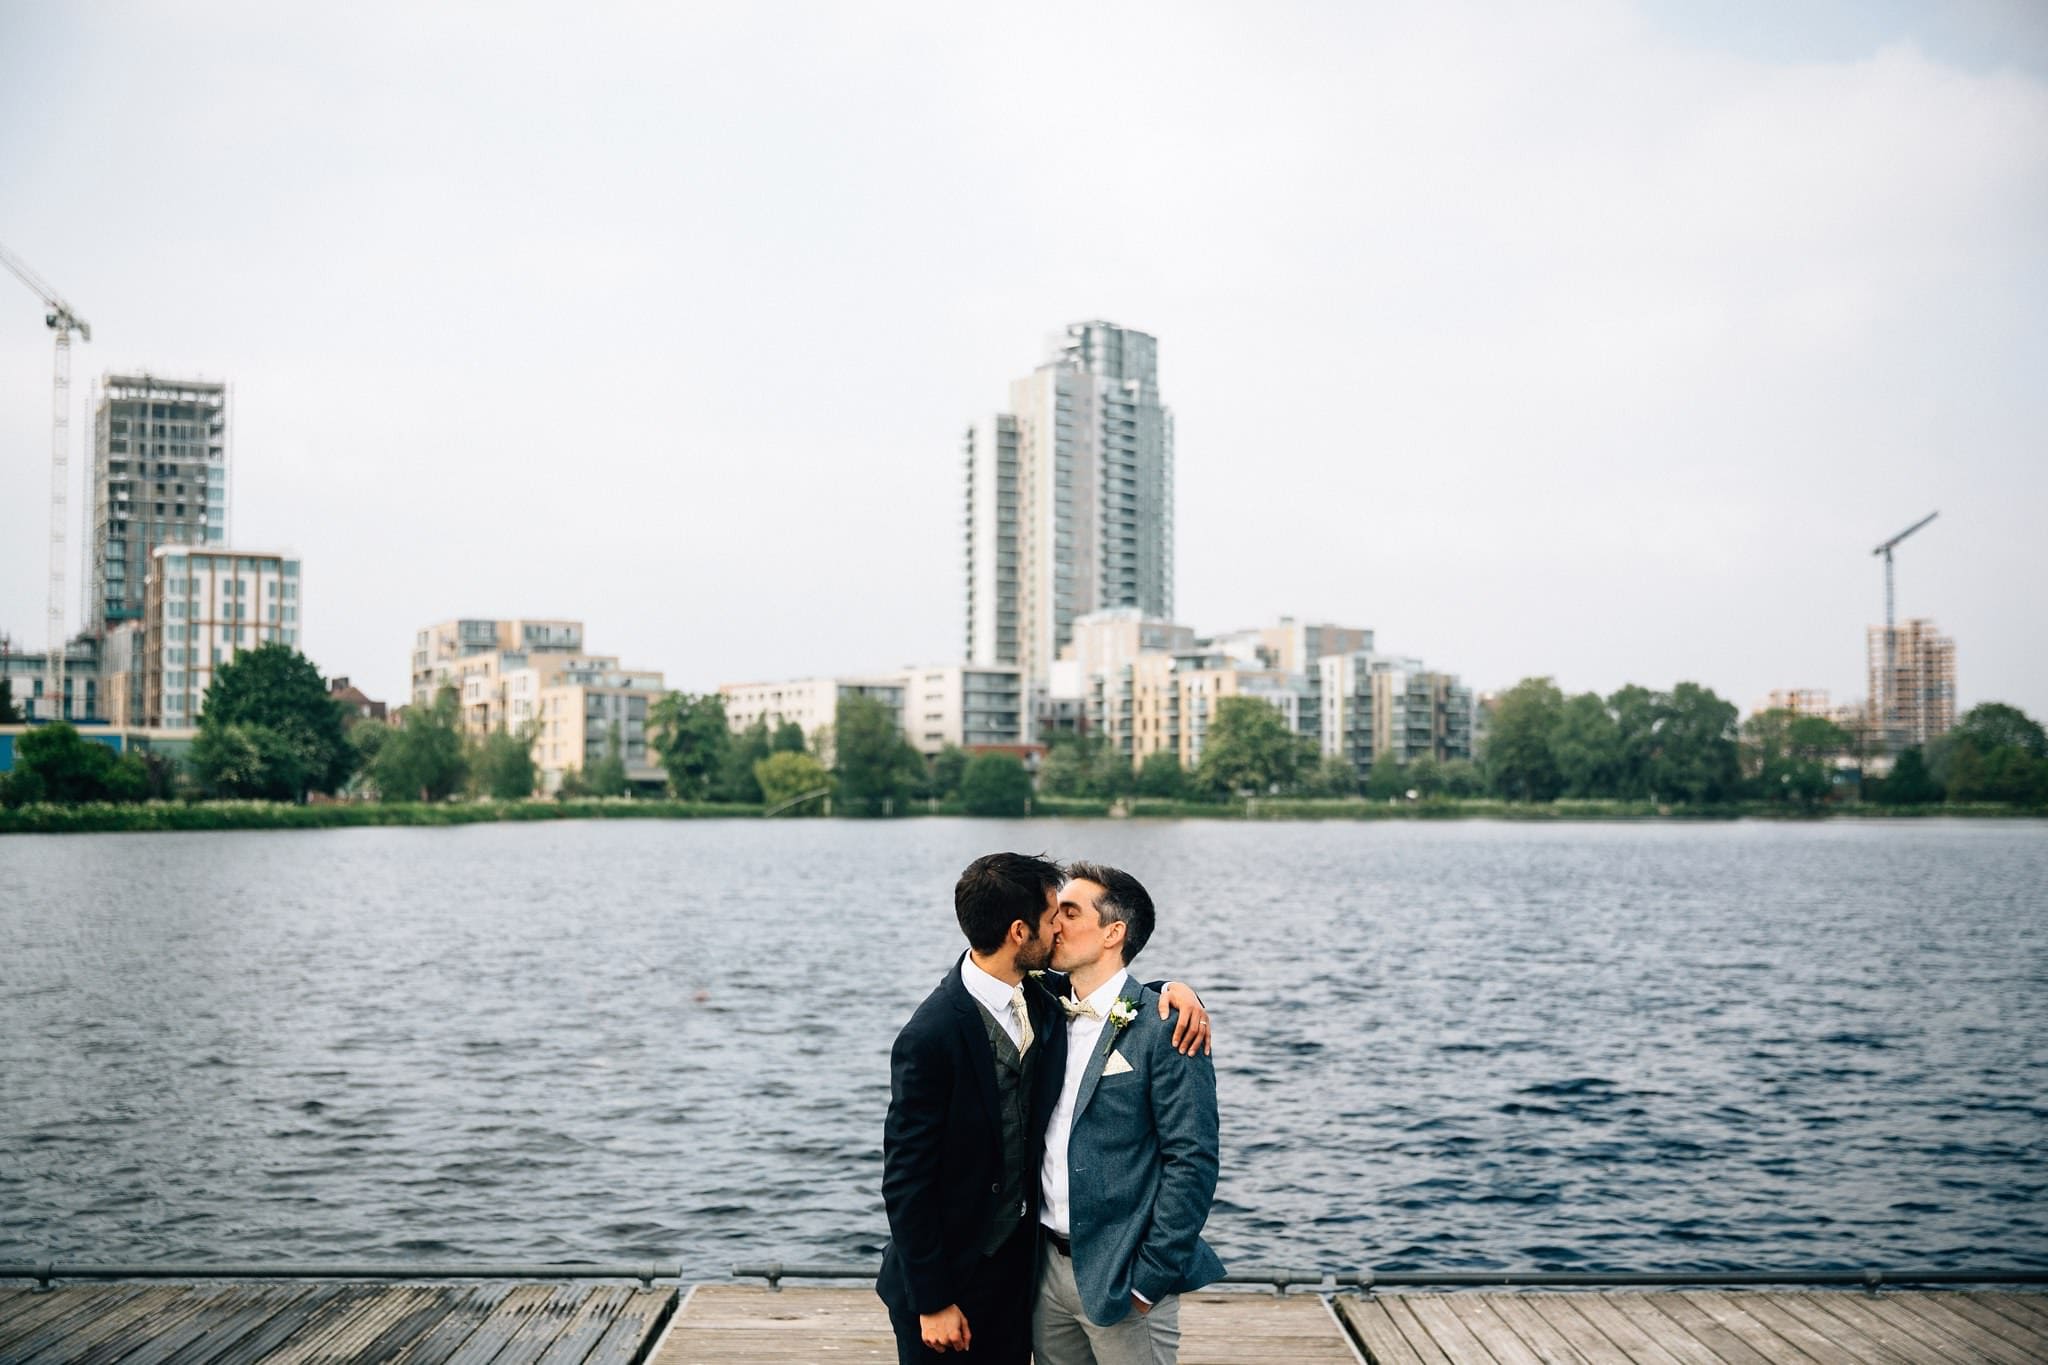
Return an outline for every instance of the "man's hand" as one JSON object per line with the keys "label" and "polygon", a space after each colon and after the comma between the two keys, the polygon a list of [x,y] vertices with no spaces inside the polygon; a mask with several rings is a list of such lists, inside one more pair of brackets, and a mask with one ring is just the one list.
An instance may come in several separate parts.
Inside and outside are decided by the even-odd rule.
{"label": "man's hand", "polygon": [[1131,1295],[1132,1305],[1141,1316],[1149,1314],[1152,1305],[1134,1292]]}
{"label": "man's hand", "polygon": [[968,1351],[971,1346],[971,1334],[965,1313],[956,1305],[950,1305],[934,1314],[920,1314],[920,1326],[923,1343],[930,1349],[941,1352],[951,1350]]}
{"label": "man's hand", "polygon": [[1192,1056],[1198,1051],[1207,1054],[1212,1052],[1209,1016],[1192,989],[1184,983],[1172,981],[1160,995],[1159,1007],[1160,1017],[1164,1021],[1175,1008],[1181,1012],[1172,1036],[1172,1045],[1179,1052]]}

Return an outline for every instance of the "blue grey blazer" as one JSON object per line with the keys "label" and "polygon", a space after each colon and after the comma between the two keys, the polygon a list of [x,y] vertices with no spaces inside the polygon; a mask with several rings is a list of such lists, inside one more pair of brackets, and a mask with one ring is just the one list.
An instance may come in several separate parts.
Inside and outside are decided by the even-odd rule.
{"label": "blue grey blazer", "polygon": [[[1088,1318],[1102,1327],[1122,1320],[1130,1311],[1133,1290],[1152,1302],[1211,1283],[1224,1273],[1223,1265],[1199,1235],[1209,1213],[1219,1170],[1218,1116],[1213,1063],[1207,1055],[1183,1056],[1171,1047],[1172,1020],[1158,1018],[1158,992],[1148,987],[1138,990],[1137,1018],[1120,1032],[1108,1023],[1094,1046],[1078,1092],[1068,1151],[1070,1234],[1078,1289]],[[1110,1055],[1120,1055],[1132,1069],[1105,1076]]]}

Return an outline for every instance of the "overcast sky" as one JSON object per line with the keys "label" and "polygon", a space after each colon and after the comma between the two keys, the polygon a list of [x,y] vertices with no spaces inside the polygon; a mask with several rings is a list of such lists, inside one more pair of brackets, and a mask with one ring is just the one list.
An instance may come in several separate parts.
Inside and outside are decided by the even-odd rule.
{"label": "overcast sky", "polygon": [[[1698,679],[1745,707],[1780,685],[1863,695],[1864,626],[1883,618],[1878,542],[1937,507],[1942,517],[1899,551],[1899,605],[1956,637],[1962,704],[2002,698],[2048,717],[2048,7],[2035,3],[1208,5],[104,5],[0,2],[0,234],[93,322],[75,365],[81,431],[90,378],[113,369],[228,378],[235,396],[234,542],[304,557],[306,645],[321,669],[402,701],[414,630],[455,615],[583,618],[589,645],[686,687],[954,659],[964,648],[960,437],[1066,322],[1099,317],[1155,333],[1178,436],[1178,616],[1206,632],[1295,616],[1375,627],[1380,643],[1492,689],[1541,673],[1572,691]],[[0,631],[43,642],[50,344],[34,299],[0,276]]]}

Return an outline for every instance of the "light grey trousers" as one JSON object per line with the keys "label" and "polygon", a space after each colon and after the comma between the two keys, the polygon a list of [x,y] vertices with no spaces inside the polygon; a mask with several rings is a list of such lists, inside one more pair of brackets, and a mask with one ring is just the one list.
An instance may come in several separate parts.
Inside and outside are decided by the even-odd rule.
{"label": "light grey trousers", "polygon": [[1071,1259],[1042,1241],[1038,1293],[1034,1304],[1032,1330],[1036,1365],[1176,1365],[1180,1337],[1177,1294],[1163,1298],[1143,1315],[1134,1309],[1120,1321],[1107,1327],[1092,1323],[1083,1310]]}

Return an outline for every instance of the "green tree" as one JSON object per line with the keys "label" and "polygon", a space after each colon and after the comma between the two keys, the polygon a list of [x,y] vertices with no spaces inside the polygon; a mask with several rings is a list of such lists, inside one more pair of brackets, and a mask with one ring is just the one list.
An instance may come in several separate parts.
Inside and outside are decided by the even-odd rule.
{"label": "green tree", "polygon": [[892,709],[876,699],[856,694],[840,698],[835,714],[834,743],[836,788],[846,814],[860,816],[884,816],[902,812],[923,772],[923,759],[904,737]]}
{"label": "green tree", "polygon": [[[714,693],[699,695],[676,691],[659,698],[650,709],[648,719],[648,741],[666,774],[672,794],[685,799],[702,799],[713,794],[713,788],[729,775],[732,741],[722,696]],[[751,757],[741,765],[742,785],[750,791],[727,799],[758,799],[752,792]]]}
{"label": "green tree", "polygon": [[1441,770],[1442,789],[1445,795],[1455,798],[1471,798],[1484,795],[1486,790],[1485,776],[1478,764],[1469,759],[1455,759],[1443,763]]}
{"label": "green tree", "polygon": [[459,700],[453,687],[442,687],[431,705],[415,705],[405,709],[401,722],[385,736],[376,750],[373,772],[380,798],[385,802],[441,801],[462,787],[468,769],[458,721]]}
{"label": "green tree", "polygon": [[1080,735],[1058,735],[1050,740],[1047,754],[1041,763],[1038,779],[1039,790],[1048,796],[1063,797],[1078,797],[1090,794],[1095,768],[1095,750],[1101,746],[1096,737]]}
{"label": "green tree", "polygon": [[1679,682],[1663,703],[1658,730],[1658,749],[1653,781],[1658,798],[1700,805],[1733,799],[1740,783],[1739,751],[1736,737],[1739,709],[1696,682]]}
{"label": "green tree", "polygon": [[1186,795],[1188,787],[1188,776],[1181,764],[1177,754],[1170,750],[1160,749],[1146,756],[1136,776],[1135,789],[1138,795],[1162,799],[1179,799]]}
{"label": "green tree", "polygon": [[959,795],[969,759],[965,751],[956,745],[946,744],[930,761],[929,792],[938,799],[948,799]]}
{"label": "green tree", "polygon": [[537,770],[532,755],[534,732],[523,727],[518,733],[500,729],[486,736],[475,748],[470,761],[473,782],[478,794],[500,800],[523,800],[533,795],[537,781]]}
{"label": "green tree", "polygon": [[1878,804],[1890,806],[1913,806],[1938,803],[1944,799],[1945,792],[1930,773],[1920,747],[1909,747],[1899,754],[1888,776],[1866,786],[1871,788],[1871,798]]}
{"label": "green tree", "polygon": [[1950,802],[1995,802],[2028,805],[2048,803],[2048,763],[2030,757],[2021,746],[2009,743],[1984,754],[1969,738],[1962,738],[1952,746],[1947,794]]}
{"label": "green tree", "polygon": [[1832,790],[1836,758],[1853,750],[1853,737],[1824,717],[1797,714],[1785,709],[1771,709],[1753,716],[1741,724],[1746,766],[1759,799],[1813,808],[1826,799]]}
{"label": "green tree", "polygon": [[1384,801],[1400,797],[1407,791],[1408,785],[1402,766],[1391,752],[1383,752],[1375,758],[1368,772],[1364,785],[1364,794],[1371,800]]}
{"label": "green tree", "polygon": [[979,816],[1020,816],[1026,813],[1031,791],[1031,779],[1022,761],[1013,755],[999,752],[976,754],[966,765],[961,784],[961,792],[969,814]]}
{"label": "green tree", "polygon": [[[214,744],[195,742],[193,762],[204,783],[222,794],[300,800],[309,791],[335,792],[348,778],[354,756],[343,731],[342,712],[313,664],[294,648],[274,642],[239,652],[216,670],[199,715],[202,742],[206,731],[234,725],[244,732],[239,741],[217,737]],[[258,765],[252,770],[243,765],[252,750]],[[215,767],[210,759],[234,760],[228,767]]]}
{"label": "green tree", "polygon": [[[815,793],[829,793],[832,786],[831,775],[817,759],[807,753],[784,752],[770,754],[756,762],[754,777],[768,810],[773,811],[778,806]],[[821,802],[805,801],[779,813],[787,815],[810,815],[820,813],[823,807]]]}
{"label": "green tree", "polygon": [[130,802],[144,800],[150,792],[150,772],[140,756],[132,753],[117,755],[109,746],[83,737],[69,723],[55,722],[25,730],[15,741],[15,769],[6,779],[5,803],[11,806],[31,803]]}
{"label": "green tree", "polygon": [[1199,783],[1212,791],[1263,794],[1292,785],[1301,771],[1305,748],[1276,708],[1254,697],[1226,696],[1218,699],[1205,737],[1203,753],[1197,769]]}
{"label": "green tree", "polygon": [[1989,755],[2001,748],[2013,747],[2032,759],[2048,758],[2048,731],[2019,708],[1996,702],[1979,704],[1966,713],[1951,733],[1972,743],[1982,755]]}
{"label": "green tree", "polygon": [[756,776],[756,765],[773,752],[773,739],[765,721],[758,719],[745,729],[729,736],[719,774],[711,789],[714,799],[751,804],[764,801],[764,794]]}
{"label": "green tree", "polygon": [[0,724],[22,724],[25,719],[23,712],[14,704],[12,679],[0,677]]}
{"label": "green tree", "polygon": [[806,741],[801,727],[797,722],[785,720],[776,727],[771,742],[772,751],[779,753],[807,753]]}
{"label": "green tree", "polygon": [[1639,685],[1629,684],[1619,689],[1607,699],[1607,707],[1615,722],[1616,744],[1612,795],[1625,800],[1647,800],[1654,795],[1659,738],[1658,732],[1663,719],[1663,699],[1656,693]]}
{"label": "green tree", "polygon": [[1615,717],[1602,697],[1590,692],[1572,697],[1563,703],[1552,737],[1552,749],[1562,795],[1579,798],[1607,797],[1618,794],[1621,772],[1621,732]]}
{"label": "green tree", "polygon": [[608,727],[604,757],[588,765],[583,777],[584,788],[592,796],[606,798],[625,796],[628,791],[628,777],[621,750],[621,739],[619,725],[615,722]]}
{"label": "green tree", "polygon": [[1553,801],[1563,786],[1552,745],[1565,706],[1562,694],[1550,677],[1524,679],[1501,696],[1495,706],[1486,754],[1486,768],[1495,791],[1511,800]]}
{"label": "green tree", "polygon": [[1417,757],[1406,765],[1407,782],[1409,787],[1425,799],[1442,794],[1446,788],[1443,767],[1433,756],[1425,754]]}

